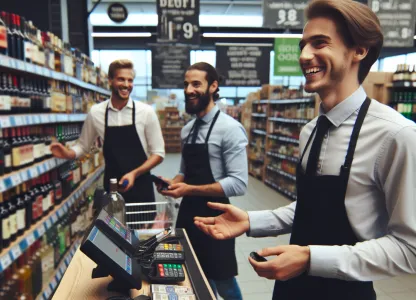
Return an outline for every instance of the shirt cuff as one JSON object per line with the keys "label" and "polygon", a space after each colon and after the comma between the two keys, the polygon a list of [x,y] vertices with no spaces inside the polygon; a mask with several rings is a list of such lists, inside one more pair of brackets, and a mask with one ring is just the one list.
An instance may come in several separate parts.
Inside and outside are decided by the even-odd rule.
{"label": "shirt cuff", "polygon": [[331,278],[344,279],[338,277],[338,271],[339,259],[345,258],[340,251],[340,247],[334,246],[322,246],[310,245],[310,267],[308,275],[322,277],[327,278]]}
{"label": "shirt cuff", "polygon": [[71,148],[75,153],[75,159],[76,159],[82,155],[84,154],[84,152],[82,148],[82,147],[79,146],[79,145],[75,145],[72,147]]}
{"label": "shirt cuff", "polygon": [[276,220],[270,212],[271,211],[248,211],[249,220],[250,228],[248,232],[247,231],[247,236],[256,237],[266,237],[271,235],[276,232],[276,228],[272,225],[276,223]]}

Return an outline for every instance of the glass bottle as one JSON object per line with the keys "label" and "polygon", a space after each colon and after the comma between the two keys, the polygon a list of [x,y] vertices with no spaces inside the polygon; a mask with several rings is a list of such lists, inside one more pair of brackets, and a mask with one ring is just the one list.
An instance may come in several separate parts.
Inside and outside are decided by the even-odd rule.
{"label": "glass bottle", "polygon": [[107,212],[111,215],[113,216],[123,224],[125,224],[125,201],[121,194],[117,191],[118,186],[117,181],[117,179],[113,178],[111,179],[110,180],[110,189],[109,193],[106,193],[104,197],[108,199],[104,202],[109,204],[106,207]]}

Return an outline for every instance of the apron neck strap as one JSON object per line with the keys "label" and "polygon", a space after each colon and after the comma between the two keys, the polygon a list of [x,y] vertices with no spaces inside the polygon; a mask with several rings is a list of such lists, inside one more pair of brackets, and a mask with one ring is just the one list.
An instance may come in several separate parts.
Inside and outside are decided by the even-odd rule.
{"label": "apron neck strap", "polygon": [[205,144],[207,144],[213,128],[215,123],[216,123],[217,120],[220,113],[220,110],[218,110],[218,111],[213,119],[207,135],[206,137]]}
{"label": "apron neck strap", "polygon": [[351,167],[359,135],[360,131],[366,115],[368,111],[371,101],[369,97],[367,97],[360,109],[353,130],[350,140],[349,145],[344,164],[341,168],[345,171],[349,171]]}
{"label": "apron neck strap", "polygon": [[[108,118],[109,104],[111,100],[112,99],[110,99],[108,104],[107,104],[105,116],[105,128],[109,127],[108,126]],[[135,122],[135,104],[133,100],[132,101],[132,123],[134,126]]]}
{"label": "apron neck strap", "polygon": [[311,141],[313,136],[317,129],[318,121],[317,123],[309,137],[309,138],[303,152],[299,161],[299,165],[301,165],[302,161],[307,149],[308,149],[308,147]]}

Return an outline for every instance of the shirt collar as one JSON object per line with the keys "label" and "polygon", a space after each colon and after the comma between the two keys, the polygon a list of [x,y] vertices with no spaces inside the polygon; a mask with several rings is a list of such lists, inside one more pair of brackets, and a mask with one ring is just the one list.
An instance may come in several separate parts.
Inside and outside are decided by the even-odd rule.
{"label": "shirt collar", "polygon": [[219,109],[217,105],[214,105],[214,106],[205,116],[200,119],[201,120],[205,123],[209,123],[214,118],[216,113],[217,113]]}
{"label": "shirt collar", "polygon": [[356,111],[361,107],[367,96],[362,86],[360,86],[353,94],[348,97],[338,104],[328,112],[327,111],[326,115],[323,109],[321,102],[319,109],[319,116],[325,114],[328,118],[334,126],[338,127],[352,115]]}
{"label": "shirt collar", "polygon": [[[128,108],[132,109],[133,107],[133,101],[130,97],[126,105],[123,109],[127,107]],[[110,97],[109,104],[109,108],[113,110],[114,111],[122,111],[113,107],[111,99]]]}

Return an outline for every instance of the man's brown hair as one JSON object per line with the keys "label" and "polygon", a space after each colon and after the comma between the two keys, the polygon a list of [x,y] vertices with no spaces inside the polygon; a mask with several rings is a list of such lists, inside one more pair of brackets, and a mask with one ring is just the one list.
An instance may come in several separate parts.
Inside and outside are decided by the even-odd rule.
{"label": "man's brown hair", "polygon": [[[121,69],[132,69],[133,73],[135,73],[134,71],[134,67],[133,62],[127,59],[119,59],[112,62],[109,67],[108,74],[109,79],[113,79],[115,74],[116,70]],[[133,77],[135,76],[134,74]]]}
{"label": "man's brown hair", "polygon": [[360,84],[364,81],[372,66],[378,58],[383,44],[383,36],[379,20],[375,13],[366,5],[352,0],[312,0],[306,9],[305,13],[308,20],[319,17],[324,17],[332,19],[337,25],[337,30],[343,38],[345,45],[350,48],[355,46],[367,48],[368,52],[367,56],[362,60],[359,67],[358,78]]}

